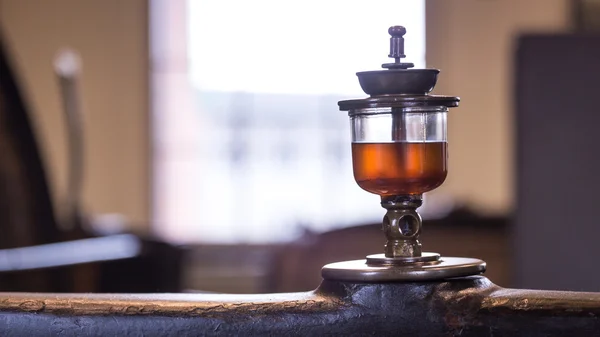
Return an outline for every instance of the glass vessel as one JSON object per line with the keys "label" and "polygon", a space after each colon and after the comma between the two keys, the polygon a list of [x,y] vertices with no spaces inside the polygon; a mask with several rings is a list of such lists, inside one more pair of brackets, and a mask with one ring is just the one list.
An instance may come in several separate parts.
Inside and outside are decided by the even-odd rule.
{"label": "glass vessel", "polygon": [[416,209],[422,205],[422,195],[440,186],[446,178],[448,170],[447,116],[449,108],[458,106],[459,97],[430,94],[436,84],[438,69],[413,69],[413,63],[400,62],[404,56],[404,41],[405,27],[393,26],[388,31],[391,36],[389,57],[393,58],[394,62],[381,65],[385,70],[368,71],[356,73],[363,91],[370,96],[362,99],[345,100],[338,102],[340,110],[348,112],[351,128],[353,171],[356,182],[363,190],[381,196],[381,206],[387,210],[382,222],[383,231],[387,240],[384,247],[384,254],[367,255],[366,260],[343,261],[323,266],[322,276],[326,279],[366,282],[413,281],[433,280],[481,274],[485,269],[485,262],[478,259],[441,256],[435,252],[421,252],[421,244],[418,240],[423,221]]}
{"label": "glass vessel", "polygon": [[356,183],[366,191],[381,196],[381,205],[388,210],[383,220],[383,229],[387,239],[383,257],[379,260],[385,263],[415,261],[426,262],[429,258],[436,259],[440,255],[422,254],[419,239],[422,220],[416,209],[422,204],[422,195],[440,186],[445,180],[448,172],[447,115],[449,108],[458,106],[459,98],[451,96],[429,95],[436,83],[439,69],[412,69],[414,64],[401,62],[404,57],[404,27],[395,26],[390,28],[390,57],[394,58],[394,63],[382,64],[383,70],[361,72],[357,73],[361,87],[369,97],[364,99],[339,101],[340,110],[348,111],[351,125],[353,172]]}
{"label": "glass vessel", "polygon": [[353,171],[356,182],[364,190],[382,196],[407,195],[420,195],[436,188],[443,183],[447,175],[447,134],[446,129],[447,107],[414,107],[412,108],[399,108],[357,109],[349,112],[351,122]]}

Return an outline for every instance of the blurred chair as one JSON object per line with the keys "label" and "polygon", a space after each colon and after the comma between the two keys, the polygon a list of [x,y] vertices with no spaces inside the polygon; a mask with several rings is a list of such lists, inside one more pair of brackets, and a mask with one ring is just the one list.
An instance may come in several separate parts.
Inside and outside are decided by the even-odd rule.
{"label": "blurred chair", "polygon": [[[0,291],[89,292],[134,292],[179,291],[181,286],[182,250],[162,242],[130,235],[117,235],[98,238],[80,228],[68,232],[60,230],[54,212],[44,167],[25,103],[9,63],[7,47],[0,33]],[[113,252],[105,251],[117,247],[123,248],[125,253]]]}

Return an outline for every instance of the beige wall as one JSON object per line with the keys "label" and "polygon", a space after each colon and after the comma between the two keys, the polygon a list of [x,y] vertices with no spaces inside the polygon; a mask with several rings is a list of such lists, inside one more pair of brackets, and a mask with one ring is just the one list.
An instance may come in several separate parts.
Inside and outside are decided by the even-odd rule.
{"label": "beige wall", "polygon": [[147,8],[146,0],[0,0],[0,23],[9,40],[12,53],[17,63],[23,86],[29,97],[34,115],[35,126],[42,142],[42,151],[49,169],[54,196],[61,196],[65,188],[66,164],[66,152],[61,104],[51,62],[57,50],[63,47],[73,47],[81,53],[84,64],[82,87],[85,109],[87,175],[84,196],[86,208],[93,213],[117,212],[124,214],[139,225],[145,226],[149,217],[148,69]]}
{"label": "beige wall", "polygon": [[[58,91],[51,67],[52,56],[60,47],[69,46],[80,50],[84,60],[83,92],[85,96],[86,126],[88,132],[85,201],[91,213],[120,212],[144,226],[149,217],[149,200],[148,83],[147,0],[0,0],[0,21],[11,42],[25,86],[32,103],[37,130],[42,138],[44,155],[49,167],[55,195],[61,195],[65,184],[65,160],[64,131]],[[511,95],[513,38],[518,32],[529,31],[565,30],[568,25],[568,0],[427,0],[428,63],[442,70],[437,92],[462,96],[461,107],[452,111],[450,121],[451,172],[447,182],[438,193],[451,193],[483,210],[501,212],[511,209],[512,183],[512,156]]]}
{"label": "beige wall", "polygon": [[512,87],[514,44],[514,37],[523,32],[563,31],[568,28],[570,19],[569,0],[427,0],[427,64],[442,69],[436,93],[460,96],[462,100],[459,108],[451,110],[449,115],[450,173],[447,181],[437,193],[449,193],[482,210],[494,213],[511,210],[513,191],[513,164]]}

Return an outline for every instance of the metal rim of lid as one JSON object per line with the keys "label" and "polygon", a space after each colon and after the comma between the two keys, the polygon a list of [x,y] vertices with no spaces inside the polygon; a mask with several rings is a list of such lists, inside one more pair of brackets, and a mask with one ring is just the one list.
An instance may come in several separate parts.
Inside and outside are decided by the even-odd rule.
{"label": "metal rim of lid", "polygon": [[410,107],[384,107],[370,108],[354,109],[349,111],[348,114],[351,117],[359,115],[383,115],[388,114],[411,113],[436,113],[443,112],[447,113],[449,109],[445,106],[414,106]]}
{"label": "metal rim of lid", "polygon": [[406,73],[413,74],[426,73],[430,73],[439,74],[441,70],[434,68],[414,68],[410,69],[393,69],[375,70],[371,70],[355,72],[358,77],[362,75],[368,75],[389,74],[402,74]]}
{"label": "metal rim of lid", "polygon": [[352,111],[367,108],[424,107],[436,106],[457,107],[460,99],[458,97],[429,95],[435,86],[440,70],[431,68],[421,69],[411,69],[415,64],[400,62],[406,56],[404,52],[404,36],[408,30],[402,26],[393,26],[388,29],[390,41],[389,57],[394,59],[394,63],[388,63],[381,65],[388,70],[379,70],[356,72],[361,88],[370,97],[363,99],[344,100],[337,103],[341,111]]}
{"label": "metal rim of lid", "polygon": [[452,107],[457,107],[460,101],[459,97],[452,96],[432,95],[384,95],[380,96],[375,96],[362,99],[345,100],[337,102],[341,111],[348,111],[369,108],[384,108],[389,107],[393,108],[400,107],[433,107],[437,106]]}
{"label": "metal rim of lid", "polygon": [[404,281],[427,281],[470,276],[483,274],[486,268],[486,263],[482,260],[471,258],[449,257],[441,257],[438,263],[419,263],[400,265],[368,265],[365,260],[359,260],[339,262],[333,263],[326,265],[322,268],[322,277],[326,280],[330,280],[360,282],[381,282]]}

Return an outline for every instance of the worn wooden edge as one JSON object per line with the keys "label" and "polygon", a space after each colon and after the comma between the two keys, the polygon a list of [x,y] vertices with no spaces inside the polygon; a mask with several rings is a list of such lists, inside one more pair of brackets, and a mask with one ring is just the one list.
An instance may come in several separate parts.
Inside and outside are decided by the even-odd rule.
{"label": "worn wooden edge", "polygon": [[191,316],[200,315],[205,316],[212,313],[220,313],[238,311],[246,311],[256,314],[266,314],[284,310],[288,312],[317,312],[339,308],[339,302],[330,296],[326,296],[313,292],[251,295],[217,294],[71,294],[43,293],[0,293],[0,312],[30,312],[72,315],[180,315]]}

